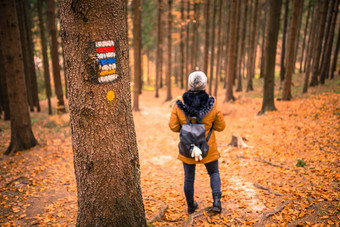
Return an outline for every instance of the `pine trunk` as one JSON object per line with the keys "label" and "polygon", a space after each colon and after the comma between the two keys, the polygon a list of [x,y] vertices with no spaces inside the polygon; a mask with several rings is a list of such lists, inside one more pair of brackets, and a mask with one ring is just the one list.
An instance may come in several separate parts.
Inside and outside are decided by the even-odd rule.
{"label": "pine trunk", "polygon": [[10,120],[9,102],[8,97],[7,87],[5,71],[4,58],[1,43],[0,44],[0,103],[1,101],[0,106],[1,109],[0,114],[0,119],[3,111],[4,113],[4,119],[5,121]]}
{"label": "pine trunk", "polygon": [[209,38],[210,28],[210,18],[209,14],[210,8],[210,0],[206,0],[205,7],[205,40],[204,49],[203,66],[203,71],[208,77],[208,68],[209,50],[209,44],[210,36]]}
{"label": "pine trunk", "polygon": [[172,99],[171,92],[171,83],[172,65],[172,61],[171,57],[172,51],[172,47],[171,43],[172,41],[171,37],[172,23],[172,0],[168,0],[168,51],[167,49],[168,55],[168,63],[166,77],[167,95],[166,100],[164,101],[169,101]]}
{"label": "pine trunk", "polygon": [[264,1],[264,13],[262,23],[262,34],[261,51],[261,57],[260,74],[260,78],[263,78],[264,76],[264,65],[265,59],[264,61],[265,53],[265,48],[266,32],[265,28],[266,28],[267,8],[268,8],[267,3],[267,1]]}
{"label": "pine trunk", "polygon": [[184,41],[184,31],[185,33],[184,26],[185,23],[184,18],[184,0],[181,0],[181,23],[180,28],[181,26],[180,35],[180,88],[183,89],[184,89],[184,70],[185,64],[184,46],[185,48]]}
{"label": "pine trunk", "polygon": [[190,37],[190,0],[187,0],[187,13],[186,30],[186,67],[185,80],[185,84],[184,86],[186,90],[188,87],[188,77],[190,73],[190,46],[189,48],[190,42],[189,43]]}
{"label": "pine trunk", "polygon": [[291,98],[291,84],[293,73],[295,62],[296,43],[297,41],[299,29],[299,25],[301,14],[300,15],[301,9],[303,6],[304,0],[294,0],[293,3],[293,9],[292,16],[289,33],[288,46],[288,50],[286,62],[286,73],[285,77],[283,90],[282,95],[282,100],[290,100]]}
{"label": "pine trunk", "polygon": [[212,26],[211,35],[212,33],[211,42],[211,51],[210,66],[210,70],[209,87],[209,94],[212,95],[212,87],[214,76],[214,68],[215,66],[214,61],[215,53],[214,55],[215,49],[215,25],[217,10],[217,0],[214,0],[213,7],[213,11]]}
{"label": "pine trunk", "polygon": [[278,35],[280,24],[280,16],[281,10],[282,0],[268,0],[268,11],[269,11],[268,15],[269,17],[267,21],[266,27],[267,35],[265,51],[265,60],[264,64],[265,64],[264,76],[263,99],[261,111],[257,114],[261,115],[268,111],[275,111],[276,109],[274,102],[274,97],[275,75],[275,60],[277,48]]}
{"label": "pine trunk", "polygon": [[19,28],[15,1],[9,0],[3,0],[0,5],[3,11],[0,16],[0,27],[1,25],[0,35],[2,43],[2,50],[4,57],[4,65],[6,78],[10,112],[11,128],[11,142],[4,154],[7,155],[11,155],[18,151],[28,149],[36,145],[37,143],[32,131],[31,122],[28,109],[26,88],[24,72],[24,66],[23,62]]}
{"label": "pine trunk", "polygon": [[330,73],[330,79],[334,79],[334,73],[336,70],[338,55],[339,50],[340,46],[340,24],[338,27],[338,35],[336,44],[336,48],[335,48],[333,56],[332,65]]}
{"label": "pine trunk", "polygon": [[144,210],[140,184],[140,172],[138,152],[131,107],[131,100],[129,76],[129,54],[126,12],[126,6],[124,0],[112,2],[107,0],[99,1],[94,0],[76,1],[60,0],[59,4],[61,19],[61,34],[65,49],[66,73],[68,82],[70,117],[78,200],[78,207],[77,226],[146,226],[145,214]]}
{"label": "pine trunk", "polygon": [[37,1],[38,15],[39,20],[40,38],[41,48],[43,65],[44,75],[44,80],[46,95],[48,103],[48,111],[49,115],[52,115],[51,96],[51,85],[50,81],[49,62],[47,52],[47,47],[46,40],[44,23],[42,10],[43,6],[43,0],[39,0]]}
{"label": "pine trunk", "polygon": [[226,95],[225,100],[226,102],[235,100],[233,93],[233,77],[235,73],[235,63],[236,51],[235,46],[237,42],[236,41],[236,28],[237,8],[237,1],[235,0],[231,0],[230,3],[230,17],[229,42],[228,65],[227,84]]}
{"label": "pine trunk", "polygon": [[221,52],[223,47],[222,47],[221,43],[221,39],[222,31],[221,33],[222,27],[222,7],[223,3],[222,0],[219,0],[219,4],[218,21],[218,30],[217,39],[217,55],[216,74],[214,91],[214,96],[217,97],[218,87],[219,80],[221,68]]}
{"label": "pine trunk", "polygon": [[[304,55],[306,43],[307,32],[308,30],[309,21],[311,13],[312,5],[312,0],[309,0],[307,16],[306,17],[305,25],[304,30],[304,34],[303,38],[301,54],[300,63],[300,73],[303,72],[305,72],[305,68],[303,66],[303,61],[305,57]],[[310,37],[309,38],[310,40]]]}
{"label": "pine trunk", "polygon": [[239,4],[240,4],[239,23],[239,30],[238,34],[239,38],[238,46],[237,63],[236,68],[237,86],[236,91],[238,92],[242,91],[242,56],[243,42],[245,38],[245,30],[244,28],[246,24],[245,22],[247,18],[245,10],[246,10],[246,2],[241,1]]}
{"label": "pine trunk", "polygon": [[65,108],[64,103],[62,86],[60,73],[59,56],[58,49],[57,36],[57,32],[55,22],[54,0],[47,0],[47,11],[48,23],[50,38],[51,54],[53,73],[54,85],[55,89],[55,93],[57,97],[57,113],[61,113],[65,112]]}
{"label": "pine trunk", "polygon": [[141,29],[141,21],[140,0],[134,0],[132,4],[133,6],[133,36],[134,58],[134,81],[133,92],[134,96],[133,101],[133,111],[139,111],[139,98],[140,90],[139,92],[141,81]]}
{"label": "pine trunk", "polygon": [[156,58],[156,73],[155,88],[156,94],[155,92],[155,97],[158,98],[159,96],[160,81],[162,74],[162,0],[158,0],[158,20],[157,35],[157,39]]}

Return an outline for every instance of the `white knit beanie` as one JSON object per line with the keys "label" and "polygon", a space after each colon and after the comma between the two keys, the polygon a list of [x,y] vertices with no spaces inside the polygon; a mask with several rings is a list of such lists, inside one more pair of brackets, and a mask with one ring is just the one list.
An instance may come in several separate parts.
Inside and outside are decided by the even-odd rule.
{"label": "white knit beanie", "polygon": [[195,71],[191,73],[188,78],[188,83],[191,91],[198,91],[205,90],[206,88],[207,82],[207,78],[205,74],[201,71]]}

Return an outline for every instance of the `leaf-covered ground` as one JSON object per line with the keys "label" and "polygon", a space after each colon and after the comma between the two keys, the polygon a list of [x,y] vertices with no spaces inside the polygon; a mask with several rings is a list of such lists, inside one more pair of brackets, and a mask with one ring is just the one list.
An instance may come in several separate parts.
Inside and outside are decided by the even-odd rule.
{"label": "leaf-covered ground", "polygon": [[[177,160],[177,152],[178,134],[171,132],[168,127],[168,120],[171,109],[171,102],[164,103],[165,93],[161,92],[160,99],[154,99],[154,92],[144,91],[140,99],[141,111],[134,114],[141,165],[141,182],[147,219],[155,226],[210,226],[241,225],[306,226],[318,224],[322,226],[339,226],[340,222],[340,184],[339,133],[340,103],[339,84],[313,88],[307,95],[295,95],[293,100],[288,102],[276,102],[277,111],[261,116],[256,115],[261,107],[262,100],[258,96],[261,89],[252,93],[236,93],[237,102],[233,103],[222,103],[224,95],[221,90],[218,100],[225,116],[227,127],[223,132],[217,134],[218,147],[221,154],[220,169],[222,184],[222,214],[214,214],[209,211],[212,202],[209,178],[203,165],[198,165],[196,169],[195,199],[199,204],[199,211],[189,216],[186,212],[186,205],[183,190],[183,164]],[[30,150],[19,152],[14,157],[0,156],[0,226],[32,225],[51,226],[75,226],[77,209],[76,192],[68,114],[48,116],[44,109],[41,113],[31,113],[34,133],[40,144]],[[10,124],[0,119],[0,152],[4,152],[10,141]],[[240,136],[249,147],[242,148],[228,146],[233,135]],[[174,89],[174,97],[181,94],[180,90]]]}

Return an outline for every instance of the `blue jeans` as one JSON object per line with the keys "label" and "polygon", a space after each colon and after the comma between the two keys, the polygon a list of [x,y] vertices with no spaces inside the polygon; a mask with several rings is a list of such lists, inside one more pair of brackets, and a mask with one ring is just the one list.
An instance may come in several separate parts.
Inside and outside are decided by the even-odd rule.
{"label": "blue jeans", "polygon": [[[196,164],[187,164],[183,162],[184,169],[185,175],[184,186],[184,190],[188,206],[193,206],[194,200],[194,188],[195,174],[195,170]],[[218,164],[218,160],[208,163],[206,163],[205,166],[209,175],[210,175],[210,184],[212,191],[212,193],[219,192],[221,191],[221,182],[219,172]]]}

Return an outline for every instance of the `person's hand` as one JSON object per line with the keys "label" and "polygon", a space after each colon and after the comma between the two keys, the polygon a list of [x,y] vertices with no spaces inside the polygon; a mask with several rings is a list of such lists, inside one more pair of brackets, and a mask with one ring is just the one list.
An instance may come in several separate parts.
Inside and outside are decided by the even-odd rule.
{"label": "person's hand", "polygon": [[198,147],[194,145],[192,150],[191,157],[195,158],[195,161],[201,161],[202,159],[202,151]]}

